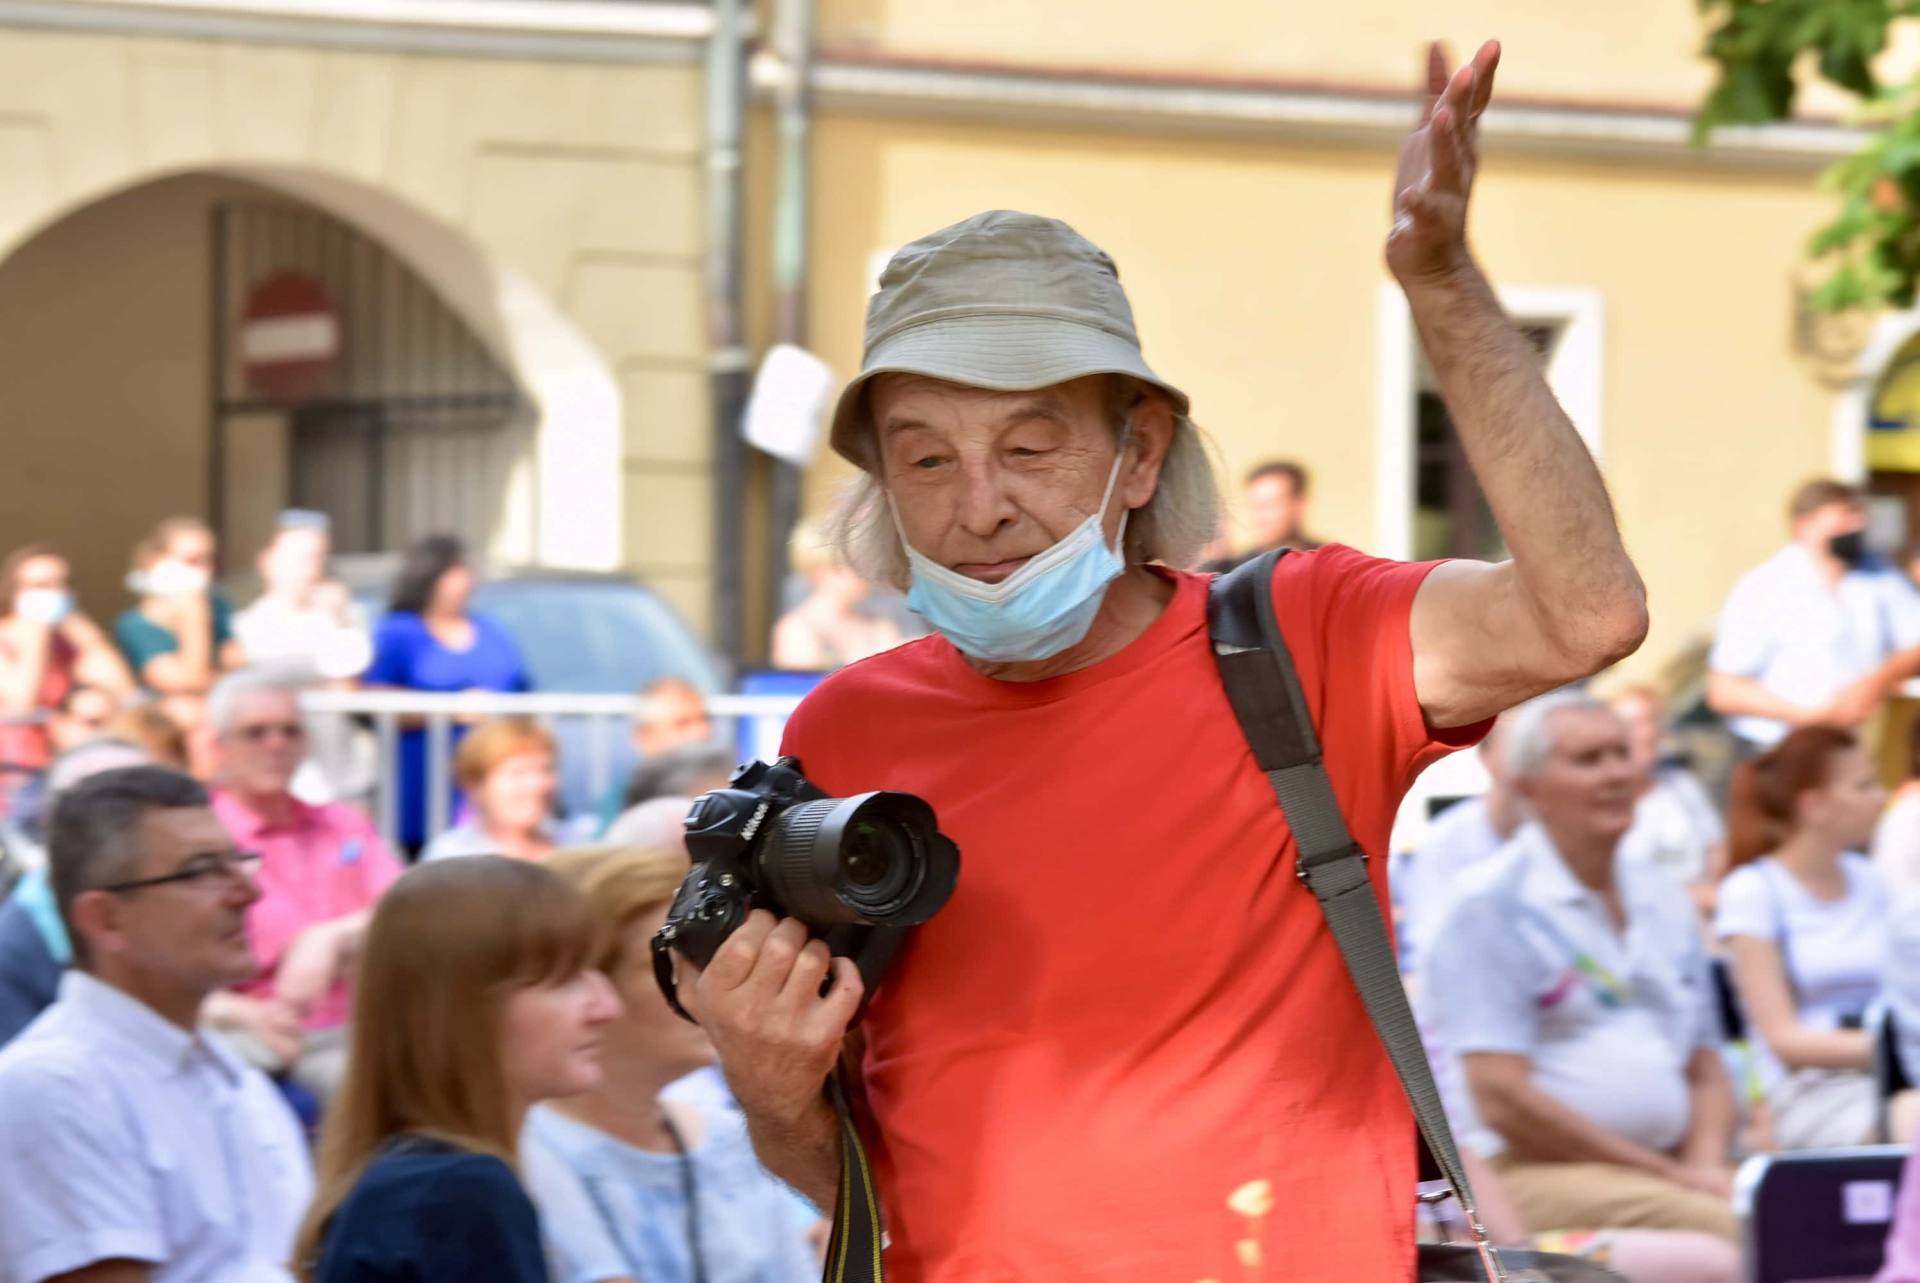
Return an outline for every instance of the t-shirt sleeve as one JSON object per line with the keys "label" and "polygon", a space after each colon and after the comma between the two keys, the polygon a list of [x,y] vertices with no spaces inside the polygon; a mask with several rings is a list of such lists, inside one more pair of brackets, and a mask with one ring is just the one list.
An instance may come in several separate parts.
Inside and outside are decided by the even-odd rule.
{"label": "t-shirt sleeve", "polygon": [[1410,627],[1413,602],[1425,578],[1441,563],[1409,563],[1371,557],[1342,545],[1329,545],[1300,558],[1301,566],[1289,567],[1290,556],[1279,559],[1274,578],[1275,608],[1291,650],[1300,655],[1302,615],[1291,595],[1305,591],[1323,696],[1320,702],[1320,738],[1327,743],[1342,735],[1375,742],[1384,731],[1390,745],[1393,778],[1403,787],[1427,764],[1450,751],[1478,742],[1492,721],[1441,730],[1430,727],[1418,701]]}
{"label": "t-shirt sleeve", "polygon": [[394,614],[383,620],[373,638],[374,658],[361,678],[366,685],[406,688],[413,686],[413,662],[416,632],[406,619]]}
{"label": "t-shirt sleeve", "polygon": [[1435,948],[1428,952],[1421,988],[1425,1003],[1431,1008],[1440,1042],[1448,1054],[1498,1053],[1531,1055],[1537,1043],[1538,1011],[1536,988],[1541,964],[1521,932],[1515,930],[1496,897],[1480,893],[1462,901],[1446,916],[1440,938],[1475,942],[1472,948]]}
{"label": "t-shirt sleeve", "polygon": [[528,1190],[536,1204],[552,1283],[593,1283],[629,1277],[630,1271],[622,1252],[576,1171],[538,1139],[523,1137],[521,1160]]}
{"label": "t-shirt sleeve", "polygon": [[360,856],[362,888],[371,904],[404,873],[403,867],[383,838],[370,830],[358,839],[363,844]]}
{"label": "t-shirt sleeve", "polygon": [[1710,670],[1751,678],[1759,677],[1765,669],[1773,649],[1772,631],[1764,599],[1766,595],[1764,582],[1751,573],[1736,583],[1721,610],[1707,664]]}
{"label": "t-shirt sleeve", "polygon": [[121,615],[115,624],[115,640],[135,675],[144,680],[144,667],[155,658],[178,651],[178,641],[174,634],[152,621],[138,611],[130,610]]}
{"label": "t-shirt sleeve", "polygon": [[140,1155],[133,1151],[133,1134],[115,1101],[88,1085],[82,1075],[40,1065],[16,1065],[0,1085],[0,1169],[10,1173],[5,1196],[0,1198],[0,1243],[6,1243],[10,1279],[34,1283],[110,1259],[161,1262],[167,1256],[162,1234],[166,1214]]}
{"label": "t-shirt sleeve", "polygon": [[1888,568],[1878,575],[1878,587],[1888,618],[1890,640],[1894,649],[1904,649],[1920,645],[1920,591],[1898,570]]}
{"label": "t-shirt sleeve", "polygon": [[1714,935],[1721,939],[1740,935],[1777,942],[1782,930],[1779,908],[1761,870],[1751,865],[1734,870],[1724,880],[1719,891],[1714,920]]}

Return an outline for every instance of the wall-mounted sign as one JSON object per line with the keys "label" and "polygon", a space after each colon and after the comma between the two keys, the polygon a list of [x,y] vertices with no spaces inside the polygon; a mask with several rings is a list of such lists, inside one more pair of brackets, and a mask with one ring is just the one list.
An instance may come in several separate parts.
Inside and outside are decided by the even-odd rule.
{"label": "wall-mounted sign", "polygon": [[238,353],[244,381],[249,393],[285,401],[307,400],[326,390],[342,348],[342,325],[333,301],[317,278],[295,271],[279,271],[259,283],[248,294],[238,330]]}

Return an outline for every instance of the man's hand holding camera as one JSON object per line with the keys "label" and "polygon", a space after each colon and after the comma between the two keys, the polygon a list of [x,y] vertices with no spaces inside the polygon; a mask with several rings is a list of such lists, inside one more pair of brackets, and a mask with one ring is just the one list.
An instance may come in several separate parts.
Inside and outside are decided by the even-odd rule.
{"label": "man's hand holding camera", "polygon": [[[714,1044],[729,1085],[747,1119],[756,1147],[768,1169],[807,1196],[822,1213],[831,1217],[837,1200],[839,1165],[839,1125],[822,1091],[865,990],[854,960],[832,956],[824,940],[810,939],[805,923],[757,909],[719,947],[704,970],[683,956],[676,959],[681,1000]],[[822,993],[822,982],[831,974],[831,983]]]}
{"label": "man's hand holding camera", "polygon": [[683,1000],[713,1041],[734,1094],[749,1118],[776,1126],[798,1126],[823,1112],[821,1085],[829,1075],[865,989],[853,959],[833,956],[824,940],[810,939],[806,925],[795,918],[778,919],[765,910],[756,910],[721,945],[704,971],[683,957],[679,963]]}
{"label": "man's hand holding camera", "polygon": [[823,1090],[869,985],[886,966],[900,930],[925,922],[947,902],[958,875],[959,850],[939,831],[931,806],[911,795],[883,791],[833,798],[804,778],[797,760],[784,757],[771,766],[756,761],[741,768],[728,787],[698,798],[686,822],[692,868],[654,941],[656,975],[666,996],[707,1031],[765,1165],[828,1212],[837,1198],[840,1131]]}

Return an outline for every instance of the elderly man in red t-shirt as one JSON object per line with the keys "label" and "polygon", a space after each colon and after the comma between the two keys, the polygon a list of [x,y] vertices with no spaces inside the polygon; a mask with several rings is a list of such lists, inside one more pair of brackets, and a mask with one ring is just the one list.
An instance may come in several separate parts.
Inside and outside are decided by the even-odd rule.
{"label": "elderly man in red t-shirt", "polygon": [[[832,445],[864,470],[842,543],[857,570],[899,584],[939,633],[846,668],[820,686],[791,719],[786,747],[828,792],[901,789],[927,797],[965,855],[958,889],[942,914],[912,935],[866,1015],[860,1072],[895,1281],[1171,1283],[1232,1278],[1401,1280],[1412,1274],[1415,1149],[1410,1112],[1312,895],[1291,876],[1292,838],[1225,699],[1206,630],[1207,578],[1180,571],[1214,532],[1218,498],[1185,395],[1147,367],[1111,260],[1061,223],[994,211],[925,237],[896,254],[869,309],[864,366],[838,403]],[[1593,462],[1545,384],[1535,350],[1504,314],[1464,242],[1477,119],[1491,92],[1496,45],[1451,77],[1434,51],[1426,112],[1403,151],[1387,257],[1514,560],[1404,565],[1335,546],[1282,558],[1271,589],[1349,825],[1362,848],[1382,852],[1397,801],[1424,764],[1480,735],[1489,716],[1630,654],[1645,633],[1644,595]],[[857,972],[792,922],[758,912],[687,980],[767,1166],[830,1208],[840,1158],[835,1119],[820,1090],[861,996]]]}

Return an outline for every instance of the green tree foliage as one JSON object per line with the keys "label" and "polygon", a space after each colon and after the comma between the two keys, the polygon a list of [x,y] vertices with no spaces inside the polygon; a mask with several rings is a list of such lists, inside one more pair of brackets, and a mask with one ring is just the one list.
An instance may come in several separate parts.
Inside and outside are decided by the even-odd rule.
{"label": "green tree foliage", "polygon": [[1811,237],[1807,251],[1826,273],[1812,299],[1823,310],[1913,305],[1920,268],[1920,77],[1900,84],[1882,84],[1872,68],[1895,23],[1920,16],[1920,0],[1696,0],[1711,27],[1704,52],[1718,66],[1717,80],[1695,119],[1696,140],[1704,140],[1716,126],[1763,124],[1791,116],[1799,75],[1814,73],[1860,99],[1857,122],[1872,131],[1862,150],[1832,166],[1820,181],[1839,199],[1838,215]]}

